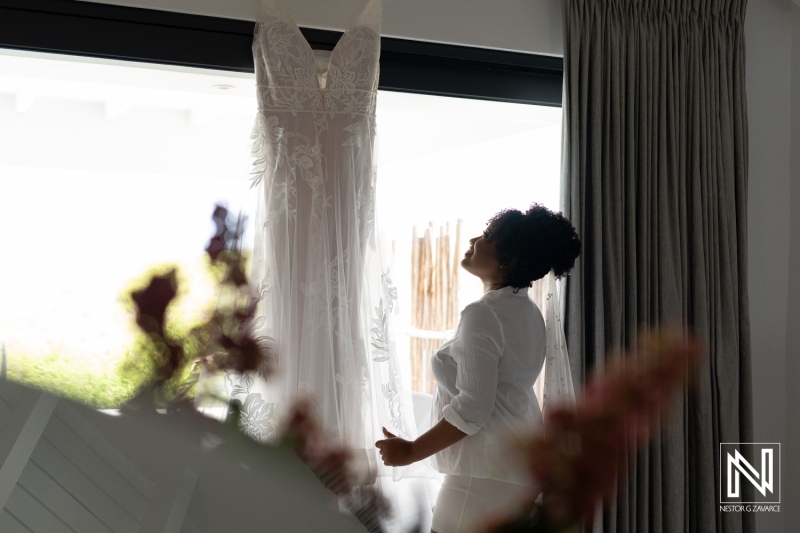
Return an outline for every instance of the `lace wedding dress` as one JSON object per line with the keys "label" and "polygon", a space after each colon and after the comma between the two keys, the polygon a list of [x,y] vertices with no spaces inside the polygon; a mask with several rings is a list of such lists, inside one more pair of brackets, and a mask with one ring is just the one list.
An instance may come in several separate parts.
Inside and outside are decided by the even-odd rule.
{"label": "lace wedding dress", "polygon": [[277,357],[277,373],[266,382],[249,375],[228,374],[226,381],[231,399],[240,403],[242,428],[255,439],[269,440],[288,407],[298,398],[310,399],[315,415],[329,435],[352,448],[373,482],[410,473],[384,467],[375,454],[374,442],[382,437],[381,425],[407,438],[416,436],[409,389],[402,386],[389,323],[397,311],[397,295],[376,237],[374,145],[380,35],[381,0],[369,0],[354,26],[347,30],[331,52],[313,51],[279,0],[263,0],[253,47],[257,79],[258,111],[253,134],[253,187],[257,188],[258,206],[250,298],[258,307],[253,325],[259,337],[270,344]]}

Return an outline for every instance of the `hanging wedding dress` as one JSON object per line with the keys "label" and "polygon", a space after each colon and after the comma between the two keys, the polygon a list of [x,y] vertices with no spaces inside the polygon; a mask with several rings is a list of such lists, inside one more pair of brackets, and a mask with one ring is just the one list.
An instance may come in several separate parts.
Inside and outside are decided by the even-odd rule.
{"label": "hanging wedding dress", "polygon": [[253,47],[258,95],[258,113],[253,135],[255,164],[252,180],[259,196],[250,297],[257,306],[255,333],[274,350],[277,360],[277,373],[266,382],[249,375],[229,374],[226,379],[231,399],[240,404],[242,428],[255,439],[270,440],[281,417],[298,397],[312,401],[315,417],[331,437],[352,448],[370,482],[391,480],[414,472],[386,468],[375,455],[374,442],[382,437],[382,425],[409,439],[416,436],[409,388],[402,386],[390,330],[392,317],[397,313],[397,295],[376,237],[374,146],[380,34],[381,0],[369,0],[354,26],[347,30],[331,52],[313,51],[280,0],[263,0]]}

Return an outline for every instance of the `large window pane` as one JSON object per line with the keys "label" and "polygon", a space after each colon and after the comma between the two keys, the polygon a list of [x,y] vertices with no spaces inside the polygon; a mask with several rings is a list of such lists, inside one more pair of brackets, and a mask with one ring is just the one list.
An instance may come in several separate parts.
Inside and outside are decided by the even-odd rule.
{"label": "large window pane", "polygon": [[187,291],[175,313],[188,325],[199,320],[216,296],[208,275],[203,251],[212,228],[210,217],[215,202],[227,203],[234,212],[253,204],[247,199],[250,143],[254,104],[252,76],[55,56],[3,53],[0,57],[0,210],[2,265],[0,280],[0,331],[9,377],[59,391],[98,406],[113,407],[131,392],[137,376],[125,376],[118,368],[135,346],[131,311],[121,304],[121,297],[152,267],[171,263],[180,267]]}
{"label": "large window pane", "polygon": [[[250,129],[256,107],[253,76],[228,73],[5,51],[0,56],[0,207],[2,274],[0,278],[0,335],[9,377],[56,390],[98,406],[112,407],[131,393],[132,382],[118,368],[134,347],[131,314],[120,299],[148,269],[165,264],[179,265],[188,290],[176,312],[186,324],[200,319],[217,298],[207,273],[203,249],[212,230],[209,217],[214,203],[224,202],[234,211],[252,212],[255,200],[249,191]],[[378,105],[379,158],[378,215],[383,242],[394,249],[393,277],[401,303],[401,328],[396,343],[413,370],[413,388],[430,392],[427,356],[449,334],[462,307],[481,295],[479,283],[457,267],[469,237],[479,234],[490,216],[504,207],[526,208],[533,200],[558,208],[561,109],[390,92],[381,92]]]}
{"label": "large window pane", "polygon": [[468,239],[482,233],[489,218],[504,208],[525,209],[536,201],[558,211],[560,194],[561,108],[399,93],[382,93],[379,100],[378,133],[380,155],[378,197],[378,211],[385,240],[391,241],[395,254],[394,271],[399,291],[402,331],[398,344],[410,362],[413,388],[419,392],[432,393],[433,381],[429,373],[429,357],[434,349],[452,335],[462,308],[482,295],[482,287],[477,279],[459,268],[459,263],[468,246]]}

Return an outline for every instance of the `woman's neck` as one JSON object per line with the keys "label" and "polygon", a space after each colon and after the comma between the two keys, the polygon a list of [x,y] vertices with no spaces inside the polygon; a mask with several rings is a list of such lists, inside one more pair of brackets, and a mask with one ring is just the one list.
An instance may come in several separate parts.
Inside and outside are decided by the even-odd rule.
{"label": "woman's neck", "polygon": [[502,288],[500,284],[499,280],[482,280],[483,284],[484,294],[485,294],[492,290],[496,290]]}

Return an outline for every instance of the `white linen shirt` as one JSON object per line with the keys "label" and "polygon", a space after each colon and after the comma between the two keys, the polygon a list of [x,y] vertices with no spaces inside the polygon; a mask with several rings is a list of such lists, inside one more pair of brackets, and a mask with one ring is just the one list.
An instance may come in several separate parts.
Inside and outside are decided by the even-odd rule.
{"label": "white linen shirt", "polygon": [[433,466],[442,473],[492,479],[520,483],[529,483],[526,470],[509,459],[509,442],[508,437],[541,424],[541,414],[533,386],[543,366],[546,342],[544,318],[536,305],[529,297],[527,289],[504,288],[488,292],[464,309],[454,338],[442,345],[432,358],[432,369],[437,385],[433,400],[432,419],[434,423],[443,418],[469,436],[435,454],[432,459]]}

